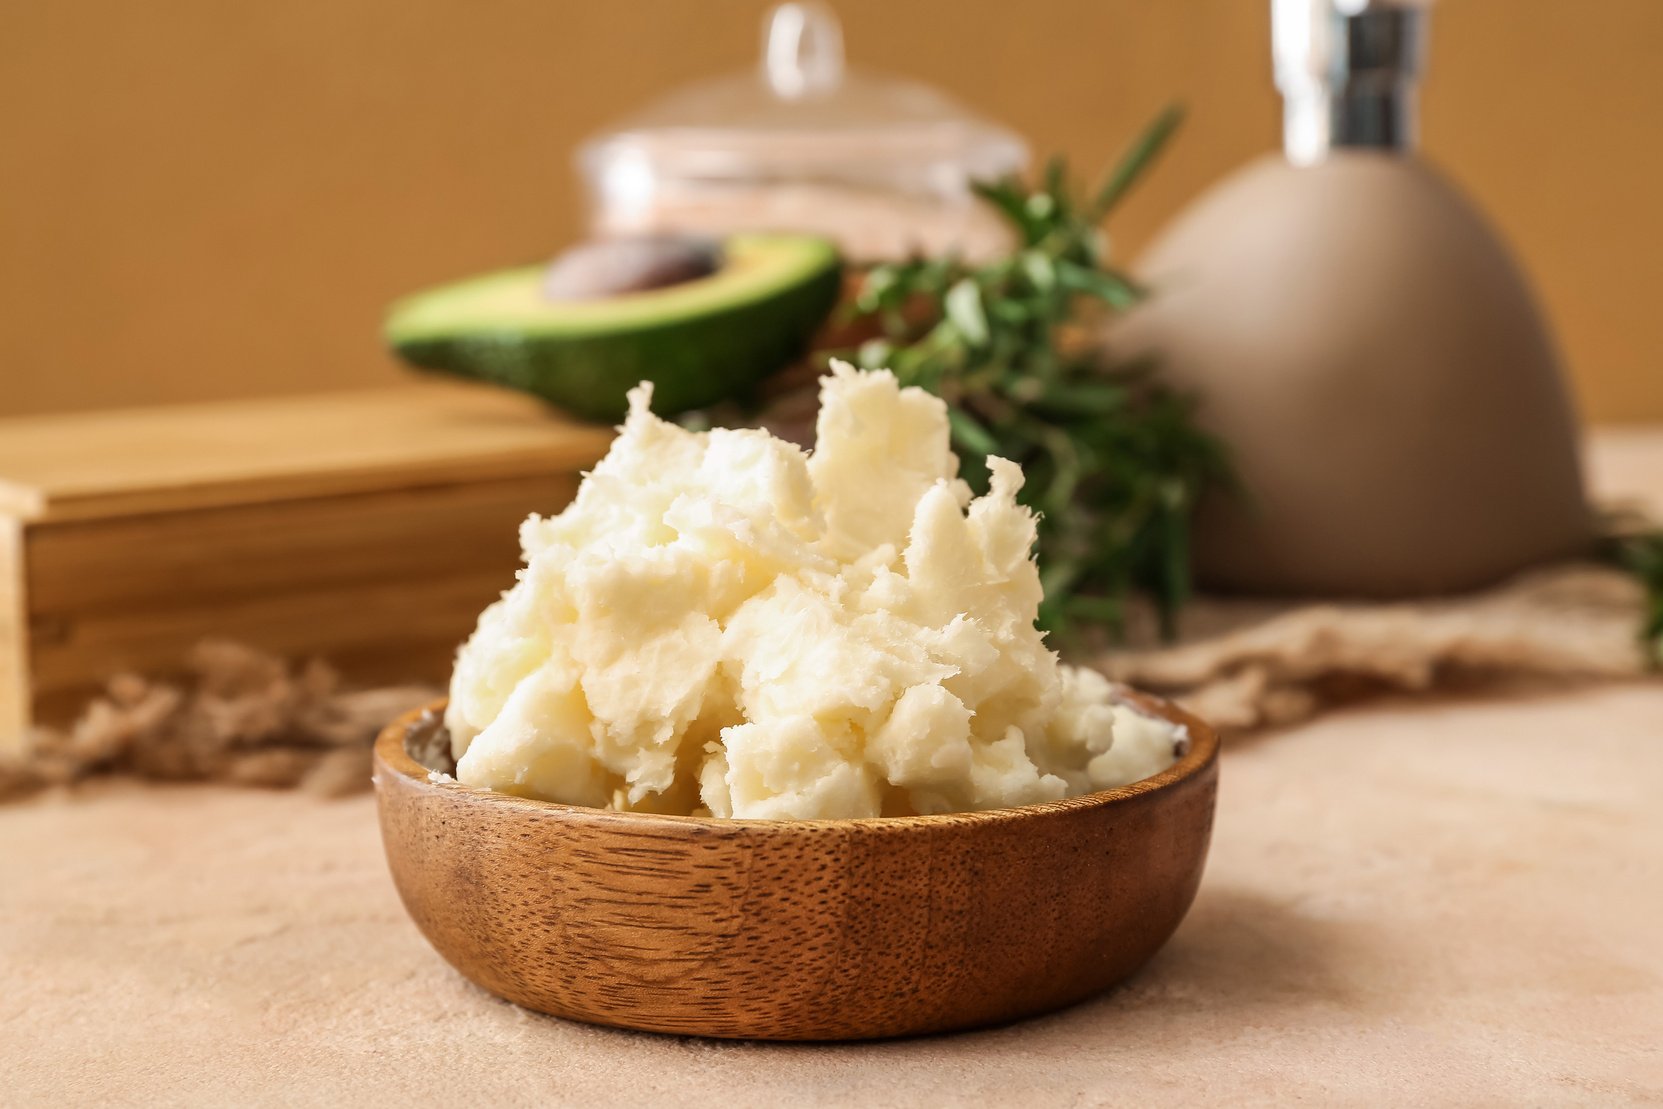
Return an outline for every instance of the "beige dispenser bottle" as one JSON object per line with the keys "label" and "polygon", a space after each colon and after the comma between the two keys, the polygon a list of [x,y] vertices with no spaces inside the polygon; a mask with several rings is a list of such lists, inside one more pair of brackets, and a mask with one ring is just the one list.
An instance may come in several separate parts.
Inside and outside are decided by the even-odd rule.
{"label": "beige dispenser bottle", "polygon": [[1415,88],[1423,50],[1424,7],[1362,0],[1272,0],[1277,83],[1285,99],[1285,153],[1252,163],[1203,195],[1145,254],[1138,269],[1157,294],[1116,329],[1110,344],[1120,353],[1155,352],[1172,383],[1200,395],[1202,420],[1233,448],[1246,496],[1217,498],[1202,509],[1196,551],[1198,576],[1210,587],[1285,594],[1405,596],[1475,587],[1587,546],[1592,529],[1582,490],[1575,425],[1550,335],[1515,262],[1480,214],[1452,185],[1414,156]]}

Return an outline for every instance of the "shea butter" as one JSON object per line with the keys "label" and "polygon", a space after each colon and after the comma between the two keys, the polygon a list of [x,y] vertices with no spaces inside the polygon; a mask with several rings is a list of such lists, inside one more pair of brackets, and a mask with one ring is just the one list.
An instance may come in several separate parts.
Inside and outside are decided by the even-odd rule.
{"label": "shea butter", "polygon": [[747,818],[851,818],[963,811],[1041,802],[1125,784],[1166,768],[1184,741],[1179,729],[1120,704],[1102,675],[1061,664],[1034,625],[1042,590],[1032,553],[1036,520],[1016,499],[1023,477],[1015,463],[991,458],[991,491],[977,499],[959,478],[943,401],[883,373],[838,366],[824,379],[813,453],[758,430],[688,431],[652,416],[647,386],[636,389],[621,434],[563,513],[521,525],[525,564],[515,585],[484,613],[457,660],[446,719],[462,784],[589,807]]}

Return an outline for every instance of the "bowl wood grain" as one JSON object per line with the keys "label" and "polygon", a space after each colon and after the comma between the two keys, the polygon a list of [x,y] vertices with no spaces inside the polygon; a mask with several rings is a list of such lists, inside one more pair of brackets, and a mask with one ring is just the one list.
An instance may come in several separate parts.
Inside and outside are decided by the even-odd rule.
{"label": "bowl wood grain", "polygon": [[1067,1006],[1120,981],[1147,961],[1173,933],[1195,896],[1208,847],[1216,797],[1218,740],[1208,725],[1172,706],[1133,695],[1136,706],[1188,727],[1189,750],[1169,770],[1132,786],[1041,805],[960,814],[833,821],[755,821],[617,813],[478,791],[430,773],[443,763],[442,703],[394,721],[376,743],[375,780],[386,853],[399,894],[419,929],[443,957],[480,987],[525,1007],[574,1020],[667,1033],[782,1040],[846,1040],[938,1032],[1003,1022]]}

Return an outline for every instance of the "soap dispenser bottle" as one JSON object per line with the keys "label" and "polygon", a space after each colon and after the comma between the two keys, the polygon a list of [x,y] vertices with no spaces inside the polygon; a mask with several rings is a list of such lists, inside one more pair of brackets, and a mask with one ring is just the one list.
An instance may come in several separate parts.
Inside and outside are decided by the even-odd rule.
{"label": "soap dispenser bottle", "polygon": [[1275,72],[1285,102],[1284,152],[1250,164],[1208,191],[1149,248],[1137,268],[1156,293],[1113,332],[1110,346],[1125,354],[1154,353],[1168,381],[1199,396],[1201,420],[1232,449],[1244,492],[1204,503],[1196,526],[1196,570],[1204,587],[1288,595],[1402,596],[1466,589],[1587,547],[1592,529],[1583,496],[1574,419],[1549,333],[1521,274],[1494,230],[1453,185],[1415,156],[1416,96],[1428,12],[1420,5],[1362,0],[1272,0]]}

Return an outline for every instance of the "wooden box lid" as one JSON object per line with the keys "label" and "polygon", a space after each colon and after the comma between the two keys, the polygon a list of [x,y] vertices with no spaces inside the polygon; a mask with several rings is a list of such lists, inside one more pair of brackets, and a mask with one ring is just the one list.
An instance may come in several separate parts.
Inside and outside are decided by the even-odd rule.
{"label": "wooden box lid", "polygon": [[574,422],[532,398],[507,391],[458,383],[428,381],[377,389],[165,407],[0,419],[0,513],[31,521],[83,520],[185,509],[431,486],[586,469],[604,454],[614,430]]}

